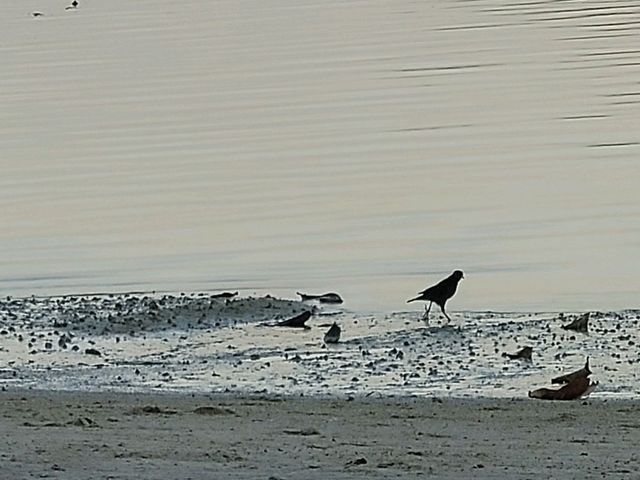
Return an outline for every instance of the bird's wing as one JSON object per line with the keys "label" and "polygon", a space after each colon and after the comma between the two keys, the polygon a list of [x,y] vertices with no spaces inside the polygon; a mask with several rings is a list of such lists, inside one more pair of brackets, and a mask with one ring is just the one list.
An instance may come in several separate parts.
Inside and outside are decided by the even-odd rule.
{"label": "bird's wing", "polygon": [[446,283],[446,279],[432,286],[420,292],[418,292],[422,295],[428,295],[433,294],[442,290],[443,287]]}

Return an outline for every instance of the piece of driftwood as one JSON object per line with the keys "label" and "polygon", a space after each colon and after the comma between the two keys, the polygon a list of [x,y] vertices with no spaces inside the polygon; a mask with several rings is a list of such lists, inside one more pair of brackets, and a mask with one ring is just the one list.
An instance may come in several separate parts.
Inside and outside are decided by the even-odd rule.
{"label": "piece of driftwood", "polygon": [[334,322],[329,329],[324,335],[324,342],[327,343],[338,343],[340,338],[341,332],[341,330],[339,326]]}
{"label": "piece of driftwood", "polygon": [[296,293],[301,297],[301,301],[308,301],[315,300],[321,303],[338,304],[343,303],[343,299],[336,293],[328,293],[317,295],[310,294],[306,294],[299,292]]}
{"label": "piece of driftwood", "polygon": [[232,298],[238,295],[238,291],[234,292],[223,292],[216,294],[211,295],[210,298],[214,298],[215,299],[219,298],[226,299]]}
{"label": "piece of driftwood", "polygon": [[590,315],[589,311],[576,319],[570,323],[562,326],[563,329],[576,331],[582,333],[588,333],[588,324]]}
{"label": "piece of driftwood", "polygon": [[504,354],[509,358],[513,360],[516,359],[520,359],[528,361],[532,361],[532,356],[533,348],[528,346],[523,348],[517,352],[513,354],[508,353]]}
{"label": "piece of driftwood", "polygon": [[584,376],[575,378],[565,385],[558,389],[541,388],[528,392],[528,396],[531,398],[546,400],[575,400],[587,396],[594,391],[598,384],[597,382],[593,383],[590,382],[589,378]]}
{"label": "piece of driftwood", "polygon": [[587,356],[586,362],[584,367],[578,370],[571,373],[554,378],[551,381],[552,384],[560,384],[569,383],[574,380],[578,378],[586,378],[592,373],[589,367],[589,359]]}
{"label": "piece of driftwood", "polygon": [[304,311],[304,312],[294,317],[287,319],[275,324],[275,326],[280,327],[302,328],[307,329],[311,328],[304,323],[312,316],[311,311]]}

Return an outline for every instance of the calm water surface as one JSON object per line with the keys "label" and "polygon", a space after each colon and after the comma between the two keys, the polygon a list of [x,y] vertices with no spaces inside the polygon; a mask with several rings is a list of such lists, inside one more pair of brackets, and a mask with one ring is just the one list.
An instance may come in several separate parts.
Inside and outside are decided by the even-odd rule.
{"label": "calm water surface", "polygon": [[[405,309],[404,300],[457,267],[467,274],[451,310],[612,309],[638,306],[640,251],[640,47],[640,6],[630,1],[356,1],[285,0],[276,2],[252,1],[84,0],[76,11],[64,12],[65,0],[3,2],[0,19],[0,294],[17,296],[91,291],[236,289],[292,296],[296,290],[339,291],[353,309],[396,311]],[[45,17],[31,18],[33,10],[44,11]]]}

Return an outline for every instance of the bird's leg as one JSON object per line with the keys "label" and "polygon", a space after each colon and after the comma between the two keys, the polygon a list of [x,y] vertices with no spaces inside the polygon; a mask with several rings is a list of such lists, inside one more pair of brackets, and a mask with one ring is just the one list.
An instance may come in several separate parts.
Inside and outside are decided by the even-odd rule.
{"label": "bird's leg", "polygon": [[422,318],[422,320],[426,321],[428,323],[429,318],[429,314],[431,306],[432,306],[432,302],[430,302],[427,308],[426,304],[425,307],[425,312]]}
{"label": "bird's leg", "polygon": [[441,310],[445,317],[447,318],[449,324],[451,321],[451,319],[446,312],[445,309],[444,304],[441,308]]}

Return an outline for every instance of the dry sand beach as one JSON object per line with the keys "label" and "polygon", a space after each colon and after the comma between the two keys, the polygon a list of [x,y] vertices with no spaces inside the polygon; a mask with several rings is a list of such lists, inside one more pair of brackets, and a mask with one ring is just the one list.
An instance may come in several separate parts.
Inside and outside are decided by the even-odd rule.
{"label": "dry sand beach", "polygon": [[593,479],[637,478],[640,461],[637,446],[640,442],[640,406],[637,402],[617,401],[551,402],[519,400],[408,398],[400,400],[356,400],[309,398],[112,394],[95,394],[10,391],[0,393],[0,461],[2,479],[54,478],[63,480],[90,479],[211,479],[444,478],[530,479],[537,478]]}

